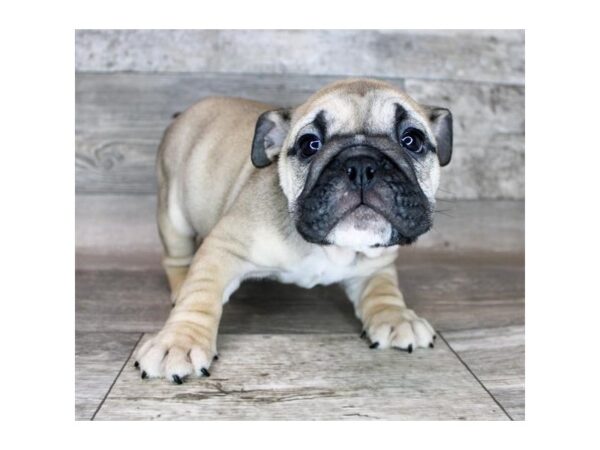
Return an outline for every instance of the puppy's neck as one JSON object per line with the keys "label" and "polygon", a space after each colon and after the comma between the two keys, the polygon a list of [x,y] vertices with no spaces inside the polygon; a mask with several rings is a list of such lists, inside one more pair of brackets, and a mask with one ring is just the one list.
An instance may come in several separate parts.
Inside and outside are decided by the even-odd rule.
{"label": "puppy's neck", "polygon": [[325,253],[331,262],[337,265],[343,266],[347,266],[353,263],[359,255],[369,258],[377,258],[381,256],[396,252],[400,246],[380,247],[370,247],[362,249],[355,249],[347,247],[343,247],[332,245],[322,246]]}
{"label": "puppy's neck", "polygon": [[327,256],[332,263],[342,266],[346,266],[352,264],[356,258],[356,254],[357,252],[349,248],[332,245],[327,245],[322,247]]}

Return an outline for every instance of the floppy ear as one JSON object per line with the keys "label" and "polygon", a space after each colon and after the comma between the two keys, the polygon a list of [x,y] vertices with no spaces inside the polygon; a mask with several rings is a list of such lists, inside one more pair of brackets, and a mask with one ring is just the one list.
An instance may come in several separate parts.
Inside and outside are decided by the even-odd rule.
{"label": "floppy ear", "polygon": [[251,158],[253,165],[258,168],[262,168],[271,164],[281,150],[281,147],[288,133],[290,124],[291,112],[289,109],[280,109],[278,110],[268,111],[261,114],[257,121],[252,145]]}
{"label": "floppy ear", "polygon": [[452,116],[451,111],[445,108],[428,106],[427,108],[433,132],[437,142],[437,154],[441,166],[447,165],[450,161],[452,153],[453,141],[453,133]]}

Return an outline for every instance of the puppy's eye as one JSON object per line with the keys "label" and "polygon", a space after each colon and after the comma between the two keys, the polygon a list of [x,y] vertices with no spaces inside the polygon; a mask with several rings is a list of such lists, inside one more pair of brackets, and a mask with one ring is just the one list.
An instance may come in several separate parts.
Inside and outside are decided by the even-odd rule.
{"label": "puppy's eye", "polygon": [[304,134],[298,141],[298,146],[303,156],[308,157],[312,156],[320,150],[322,146],[321,139],[317,135],[313,134]]}
{"label": "puppy's eye", "polygon": [[406,149],[412,152],[417,153],[421,153],[423,150],[423,141],[424,141],[422,133],[418,130],[413,128],[407,128],[402,135],[401,140],[402,146]]}

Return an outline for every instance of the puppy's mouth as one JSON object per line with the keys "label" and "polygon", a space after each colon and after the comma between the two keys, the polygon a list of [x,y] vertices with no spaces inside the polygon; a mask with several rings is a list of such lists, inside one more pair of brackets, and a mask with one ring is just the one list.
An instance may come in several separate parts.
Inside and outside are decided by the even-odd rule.
{"label": "puppy's mouth", "polygon": [[364,204],[360,204],[350,212],[341,218],[338,222],[328,234],[324,240],[328,243],[343,247],[359,249],[381,246],[390,241],[392,231],[392,227],[389,221],[369,207]]}
{"label": "puppy's mouth", "polygon": [[411,244],[422,234],[431,228],[431,209],[428,199],[420,188],[411,165],[407,163],[400,166],[375,149],[369,148],[356,148],[351,151],[341,152],[328,163],[298,199],[296,215],[296,226],[299,232],[307,241],[323,245],[333,244],[345,247],[359,248]]}

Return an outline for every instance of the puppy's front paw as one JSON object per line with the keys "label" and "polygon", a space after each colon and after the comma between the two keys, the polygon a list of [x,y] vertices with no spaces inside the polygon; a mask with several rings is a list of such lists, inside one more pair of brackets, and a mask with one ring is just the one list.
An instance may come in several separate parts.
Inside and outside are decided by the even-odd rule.
{"label": "puppy's front paw", "polygon": [[214,359],[218,359],[215,346],[202,336],[197,330],[166,328],[146,341],[134,354],[135,367],[140,369],[142,379],[157,377],[163,377],[177,384],[181,384],[189,375],[204,376],[210,376],[208,369]]}
{"label": "puppy's front paw", "polygon": [[363,322],[365,326],[362,337],[368,336],[371,342],[370,348],[394,348],[406,351],[412,353],[413,349],[420,347],[426,348],[427,347],[433,348],[436,337],[435,331],[428,321],[419,317],[410,309],[403,307],[388,305],[385,308],[373,314]]}

